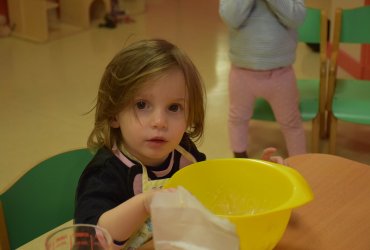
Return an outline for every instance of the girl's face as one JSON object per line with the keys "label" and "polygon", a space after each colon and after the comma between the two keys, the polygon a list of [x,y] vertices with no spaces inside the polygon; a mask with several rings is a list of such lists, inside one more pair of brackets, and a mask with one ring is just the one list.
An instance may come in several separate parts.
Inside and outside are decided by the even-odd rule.
{"label": "girl's face", "polygon": [[187,127],[188,105],[188,98],[186,92],[185,80],[182,72],[176,68],[163,74],[160,78],[148,81],[138,92],[135,97],[131,107],[125,108],[117,114],[111,125],[114,128],[120,128],[126,150],[147,166],[155,166],[161,164],[180,142]]}

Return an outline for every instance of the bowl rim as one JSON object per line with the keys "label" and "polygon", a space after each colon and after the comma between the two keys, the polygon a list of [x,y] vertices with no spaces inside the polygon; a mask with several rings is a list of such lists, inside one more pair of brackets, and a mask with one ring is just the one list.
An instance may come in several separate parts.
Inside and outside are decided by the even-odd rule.
{"label": "bowl rim", "polygon": [[284,210],[292,210],[292,209],[303,205],[313,200],[314,196],[312,190],[307,182],[299,172],[291,167],[277,163],[258,159],[246,158],[215,158],[191,164],[183,168],[176,172],[164,186],[164,188],[170,184],[171,179],[176,177],[184,172],[189,171],[196,166],[201,165],[207,164],[214,162],[225,162],[229,161],[238,162],[252,162],[257,163],[270,168],[278,172],[287,178],[290,182],[293,187],[291,196],[284,202],[272,209],[267,211],[258,212],[254,214],[236,215],[224,215],[216,214],[219,216],[232,218],[245,217],[253,217],[260,216],[277,212],[280,212]]}

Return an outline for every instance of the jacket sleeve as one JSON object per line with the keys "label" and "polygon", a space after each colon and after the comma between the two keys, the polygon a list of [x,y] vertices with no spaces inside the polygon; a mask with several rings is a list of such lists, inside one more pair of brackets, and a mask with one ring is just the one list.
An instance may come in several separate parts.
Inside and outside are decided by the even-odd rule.
{"label": "jacket sleeve", "polygon": [[74,217],[75,223],[84,223],[96,225],[101,215],[105,212],[115,207],[131,197],[132,195],[131,191],[128,187],[129,173],[126,173],[127,169],[120,166],[122,165],[117,166],[113,165],[112,160],[103,158],[97,160],[95,159],[100,157],[98,154],[81,175],[76,192],[75,209],[75,213]]}
{"label": "jacket sleeve", "polygon": [[304,4],[304,0],[264,0],[271,10],[277,17],[280,22],[285,26],[289,28],[296,28],[303,23],[306,13],[306,9]]}
{"label": "jacket sleeve", "polygon": [[256,0],[220,0],[219,11],[219,13],[224,22],[229,28],[238,29],[244,22],[248,17],[251,11],[252,10]]}

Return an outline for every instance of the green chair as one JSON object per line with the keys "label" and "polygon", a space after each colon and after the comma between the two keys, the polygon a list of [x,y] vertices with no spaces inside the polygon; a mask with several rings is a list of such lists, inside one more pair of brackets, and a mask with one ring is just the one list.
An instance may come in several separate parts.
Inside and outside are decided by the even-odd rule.
{"label": "green chair", "polygon": [[337,130],[337,121],[340,120],[352,123],[370,125],[370,80],[346,79],[339,79],[337,75],[337,62],[339,54],[340,44],[370,44],[370,5],[357,8],[351,9],[336,9],[334,25],[334,29],[332,47],[329,75],[328,98],[329,99],[327,108],[329,116],[329,152],[333,154],[335,153]]}
{"label": "green chair", "polygon": [[87,164],[91,160],[93,156],[87,149],[78,149],[56,155],[38,164],[27,172],[0,195],[0,250],[15,249],[62,224],[72,219],[74,215],[75,192],[79,177]]}
{"label": "green chair", "polygon": [[[325,11],[313,8],[307,8],[305,20],[298,30],[298,38],[300,42],[315,44],[320,44],[320,70],[317,79],[297,79],[297,83],[300,97],[299,107],[303,121],[312,121],[312,135],[311,148],[312,152],[319,152],[319,148],[320,136],[324,138],[325,132],[325,108],[327,77],[327,42],[328,20]],[[252,119],[268,121],[276,121],[272,110],[268,102],[261,98],[258,98],[255,103],[254,111]]]}

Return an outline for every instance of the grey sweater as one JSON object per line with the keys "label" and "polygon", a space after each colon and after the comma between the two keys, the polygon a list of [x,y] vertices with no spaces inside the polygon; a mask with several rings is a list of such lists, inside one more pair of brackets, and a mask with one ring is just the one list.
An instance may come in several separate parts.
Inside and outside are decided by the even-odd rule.
{"label": "grey sweater", "polygon": [[220,0],[220,6],[219,11],[222,18],[229,29],[230,39],[230,47],[229,54],[231,62],[236,66],[256,70],[266,70],[273,69],[290,65],[294,63],[297,43],[297,28],[304,20],[306,11],[304,3],[304,0]]}

